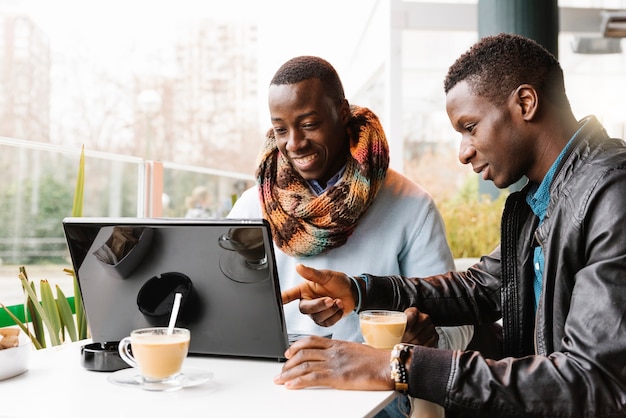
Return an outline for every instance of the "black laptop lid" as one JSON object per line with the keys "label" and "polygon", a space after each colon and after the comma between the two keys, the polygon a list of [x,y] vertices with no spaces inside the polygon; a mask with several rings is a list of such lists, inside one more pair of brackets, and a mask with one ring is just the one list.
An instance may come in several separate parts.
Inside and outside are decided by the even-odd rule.
{"label": "black laptop lid", "polygon": [[183,294],[177,325],[191,329],[190,353],[230,356],[282,359],[288,343],[269,225],[264,220],[128,218],[81,218],[64,218],[63,226],[74,269],[78,280],[92,338],[96,342],[119,341],[134,329],[152,326],[167,326],[175,293]]}

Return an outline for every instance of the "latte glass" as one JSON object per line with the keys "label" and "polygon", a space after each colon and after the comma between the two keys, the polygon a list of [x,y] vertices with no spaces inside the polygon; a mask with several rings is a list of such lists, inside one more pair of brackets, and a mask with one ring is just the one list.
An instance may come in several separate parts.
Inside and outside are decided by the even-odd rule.
{"label": "latte glass", "polygon": [[392,349],[394,345],[400,343],[406,327],[407,319],[405,312],[382,310],[369,310],[360,312],[359,317],[361,330],[365,343],[375,348],[388,349]]}
{"label": "latte glass", "polygon": [[133,330],[131,334],[120,341],[119,350],[121,358],[131,366],[138,369],[144,384],[144,389],[151,390],[167,390],[167,388],[177,388],[176,381],[180,374],[183,363],[187,355],[190,341],[190,330],[183,328],[174,328],[173,333],[168,336],[167,327],[155,327]]}

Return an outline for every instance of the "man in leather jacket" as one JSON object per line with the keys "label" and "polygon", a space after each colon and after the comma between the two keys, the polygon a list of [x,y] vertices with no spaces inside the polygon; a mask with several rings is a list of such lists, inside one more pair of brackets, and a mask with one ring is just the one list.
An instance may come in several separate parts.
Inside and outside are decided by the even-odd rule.
{"label": "man in leather jacket", "polygon": [[285,354],[288,359],[275,382],[291,389],[315,386],[368,390],[405,389],[410,395],[441,404],[449,415],[562,417],[626,417],[626,146],[622,140],[611,139],[593,116],[576,121],[566,97],[561,67],[555,57],[535,42],[517,35],[502,34],[483,38],[451,66],[444,82],[447,112],[454,128],[462,135],[459,159],[499,187],[505,188],[525,176],[529,180],[523,190],[510,194],[503,213],[500,246],[466,271],[404,281],[399,276],[377,277],[366,274],[352,278],[342,273],[299,266],[296,271],[309,281],[283,292],[284,304],[300,298],[300,308],[319,324],[332,324],[348,311],[380,308],[399,310],[412,306],[427,314],[435,325],[488,324],[501,318],[503,327],[502,358],[488,358],[479,351],[458,351],[398,345],[392,353],[359,344],[313,338],[294,343]]}

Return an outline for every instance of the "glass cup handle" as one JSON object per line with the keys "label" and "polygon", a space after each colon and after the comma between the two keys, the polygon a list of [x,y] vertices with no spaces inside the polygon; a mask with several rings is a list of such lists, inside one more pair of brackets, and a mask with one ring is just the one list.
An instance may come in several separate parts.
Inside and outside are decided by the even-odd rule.
{"label": "glass cup handle", "polygon": [[232,246],[230,239],[231,238],[224,234],[219,237],[218,242],[219,246],[224,249],[231,251],[235,251],[235,250]]}
{"label": "glass cup handle", "polygon": [[130,337],[124,337],[120,342],[118,346],[118,351],[121,357],[126,363],[132,367],[137,367],[137,363],[130,353],[129,350],[131,339]]}

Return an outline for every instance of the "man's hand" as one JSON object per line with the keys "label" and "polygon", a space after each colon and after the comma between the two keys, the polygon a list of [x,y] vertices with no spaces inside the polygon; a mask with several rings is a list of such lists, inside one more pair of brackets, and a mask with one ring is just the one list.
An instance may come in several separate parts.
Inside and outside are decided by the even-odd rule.
{"label": "man's hand", "polygon": [[295,270],[306,280],[299,285],[285,290],[281,293],[283,305],[300,298],[300,311],[304,314],[309,315],[319,326],[330,326],[337,322],[347,312],[351,312],[355,306],[355,301],[352,292],[352,282],[345,274],[329,270],[318,270],[298,264]]}
{"label": "man's hand", "polygon": [[412,307],[407,309],[404,311],[407,316],[407,324],[405,332],[402,339],[402,342],[436,348],[438,347],[438,342],[439,336],[430,318],[427,314],[421,312],[416,308]]}
{"label": "man's hand", "polygon": [[285,353],[287,359],[280,374],[274,378],[274,383],[284,385],[289,389],[297,389],[309,387],[331,387],[337,389],[372,390],[390,390],[394,389],[394,382],[390,379],[389,366],[390,351],[375,349],[364,344],[314,336],[296,340]]}

